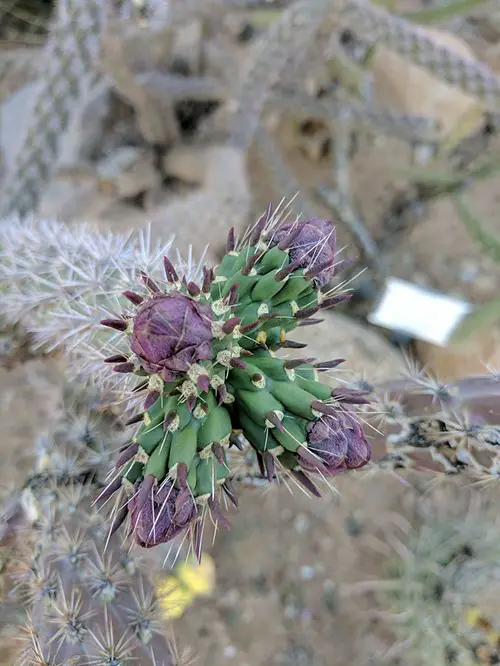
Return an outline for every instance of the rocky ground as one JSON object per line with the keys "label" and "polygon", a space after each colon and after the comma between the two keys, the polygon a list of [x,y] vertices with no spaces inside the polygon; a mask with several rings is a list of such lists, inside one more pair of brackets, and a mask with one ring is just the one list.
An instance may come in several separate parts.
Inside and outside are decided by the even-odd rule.
{"label": "rocky ground", "polygon": [[[216,566],[216,586],[210,598],[198,599],[174,625],[179,645],[192,645],[200,665],[277,666],[366,666],[378,664],[395,641],[389,625],[373,615],[374,598],[354,591],[348,584],[383,577],[388,558],[383,537],[400,515],[412,518],[415,503],[429,490],[427,477],[382,473],[361,473],[338,479],[320,501],[306,497],[300,490],[247,488],[242,492],[240,512],[231,514],[232,530],[219,534],[211,550]],[[272,200],[281,198],[257,153],[252,150],[248,160],[220,143],[205,149],[182,148],[170,154],[166,170],[171,178],[169,187],[160,186],[148,156],[130,155],[132,169],[115,182],[114,178],[60,171],[40,205],[41,214],[69,221],[88,220],[100,229],[123,230],[152,224],[153,234],[165,237],[176,232],[178,247],[184,252],[191,243],[198,257],[209,242],[208,260],[217,261],[226,228],[235,222],[240,229]],[[391,274],[480,304],[499,293],[500,269],[471,241],[449,200],[441,199],[430,204],[393,242],[384,243],[380,258]],[[6,499],[11,490],[21,485],[31,465],[35,440],[49,431],[58,414],[64,365],[60,358],[31,357],[9,332],[1,337],[0,400],[0,496]],[[368,229],[377,240],[384,241],[393,234],[391,211],[408,183],[402,174],[411,164],[407,145],[393,139],[372,139],[360,134],[351,169],[351,191]],[[378,380],[390,378],[404,370],[404,356],[389,343],[386,334],[361,322],[355,310],[328,315],[322,325],[295,335],[309,343],[312,357],[323,358],[345,357],[347,371]],[[423,113],[450,121],[453,113],[474,108],[474,102],[414,71],[413,96],[403,94],[409,72],[397,61],[379,65],[378,93],[390,107],[415,114]],[[445,378],[482,371],[484,363],[500,365],[497,327],[492,327],[466,344],[446,350],[417,344],[418,357]],[[284,121],[277,133],[285,158],[305,193],[331,176],[329,156],[318,156],[318,139],[296,135]],[[500,233],[498,214],[499,176],[471,187],[470,196],[490,232]],[[483,42],[473,48],[500,72],[498,47],[485,48]],[[358,255],[352,235],[339,224],[339,246],[347,245],[347,254]],[[491,156],[498,150],[498,136],[486,148]],[[328,215],[328,210],[317,201],[317,214]],[[5,153],[6,132],[4,123],[0,143]],[[381,278],[369,270],[364,277]],[[20,97],[11,110],[23,105]],[[3,635],[13,634],[11,626]]]}

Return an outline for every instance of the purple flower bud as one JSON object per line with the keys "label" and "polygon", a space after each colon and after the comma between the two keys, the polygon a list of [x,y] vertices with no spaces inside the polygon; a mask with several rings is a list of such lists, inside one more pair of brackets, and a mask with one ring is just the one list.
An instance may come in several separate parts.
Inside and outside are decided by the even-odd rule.
{"label": "purple flower bud", "polygon": [[140,491],[142,483],[137,485],[133,496],[128,503],[132,527],[137,545],[146,548],[150,548],[162,543],[166,543],[182,532],[197,515],[197,507],[190,492],[186,489],[179,491],[169,483],[164,483],[161,488],[153,487],[147,492],[147,498],[143,497]]}
{"label": "purple flower bud", "polygon": [[[315,218],[301,222],[285,224],[272,234],[271,246],[279,245],[284,248],[289,248],[290,261],[306,271],[312,271],[317,287],[322,287],[333,277],[336,243],[335,229],[332,222],[319,218]],[[319,272],[315,272],[316,267],[323,267]]]}
{"label": "purple flower bud", "polygon": [[333,476],[345,470],[360,468],[369,462],[371,455],[371,448],[358,421],[354,412],[346,407],[338,408],[337,416],[327,415],[316,421],[308,423],[307,429],[307,441],[309,450],[318,457],[318,469],[310,462],[301,458],[300,463],[303,468],[308,471],[317,471]]}
{"label": "purple flower bud", "polygon": [[184,294],[176,292],[169,294],[159,294],[144,303],[140,308],[134,320],[131,342],[131,350],[141,359],[143,368],[148,372],[158,374],[167,382],[175,380],[178,374],[187,371],[193,363],[212,357],[211,311],[209,306],[201,305]]}

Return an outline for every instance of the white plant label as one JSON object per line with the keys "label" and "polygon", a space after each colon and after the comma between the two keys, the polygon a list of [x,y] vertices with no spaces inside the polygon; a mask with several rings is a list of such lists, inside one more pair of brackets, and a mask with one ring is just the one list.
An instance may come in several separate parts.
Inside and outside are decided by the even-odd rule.
{"label": "white plant label", "polygon": [[375,308],[367,318],[371,323],[379,326],[411,335],[415,338],[441,346],[445,346],[448,342],[451,335],[461,321],[473,308],[469,303],[396,278],[390,277],[386,281],[384,290]]}

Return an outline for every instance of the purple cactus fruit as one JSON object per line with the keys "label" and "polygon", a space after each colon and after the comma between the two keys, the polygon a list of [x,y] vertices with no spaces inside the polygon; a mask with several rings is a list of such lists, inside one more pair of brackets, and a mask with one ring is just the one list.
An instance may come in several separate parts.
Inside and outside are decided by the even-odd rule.
{"label": "purple cactus fruit", "polygon": [[337,416],[327,415],[316,421],[307,424],[307,441],[309,450],[318,457],[318,466],[316,467],[308,460],[300,459],[301,466],[307,471],[320,472],[329,476],[334,476],[341,472],[352,469],[357,469],[367,464],[371,457],[371,449],[361,426],[357,421],[355,413],[347,407],[337,409]]}
{"label": "purple cactus fruit", "polygon": [[[197,516],[197,508],[191,493],[187,489],[177,490],[168,481],[159,488],[147,483],[147,478],[136,489],[128,504],[132,528],[137,544],[145,548],[150,548],[162,543],[166,543],[182,532]],[[141,493],[141,486],[144,484],[153,486],[145,493]]]}
{"label": "purple cactus fruit", "polygon": [[318,218],[314,218],[302,222],[285,224],[273,233],[270,246],[278,245],[283,249],[289,249],[290,262],[307,271],[313,275],[317,286],[322,287],[333,277],[336,245],[335,229],[331,221]]}
{"label": "purple cactus fruit", "polygon": [[178,292],[167,294],[160,294],[145,302],[140,308],[134,320],[131,341],[131,349],[139,358],[144,369],[153,374],[159,374],[165,382],[174,381],[179,373],[186,372],[191,365],[205,359],[212,359],[211,310],[209,306],[201,305],[191,298]]}

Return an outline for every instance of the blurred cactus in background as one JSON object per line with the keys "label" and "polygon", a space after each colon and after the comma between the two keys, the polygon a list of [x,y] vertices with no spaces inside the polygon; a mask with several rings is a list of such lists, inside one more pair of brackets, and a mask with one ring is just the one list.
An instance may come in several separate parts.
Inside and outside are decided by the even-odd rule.
{"label": "blurred cactus in background", "polygon": [[[70,227],[52,220],[42,221],[33,218],[22,221],[15,217],[2,221],[0,246],[2,294],[1,316],[9,323],[21,323],[34,337],[34,345],[48,350],[63,347],[69,352],[77,349],[78,345],[92,345],[92,338],[98,335],[92,323],[92,313],[97,324],[99,313],[114,308],[122,292],[134,285],[140,270],[152,271],[155,262],[170,250],[171,243],[153,242],[147,229],[144,233],[100,234],[93,231],[91,226],[81,224]],[[57,309],[57,317],[52,316]]]}
{"label": "blurred cactus in background", "polygon": [[[500,653],[500,627],[498,623],[498,564],[499,560],[498,515],[495,498],[476,492],[462,493],[456,485],[447,483],[438,490],[431,491],[417,503],[416,525],[405,524],[404,534],[392,535],[390,542],[394,554],[387,558],[383,573],[385,580],[362,582],[357,589],[373,590],[382,617],[389,622],[397,640],[382,663],[397,663],[401,657],[408,666],[416,666],[431,662],[437,666],[478,665],[488,666],[497,663]],[[356,583],[351,589],[356,591]],[[345,593],[350,593],[347,585]]]}
{"label": "blurred cactus in background", "polygon": [[375,421],[383,434],[383,445],[387,453],[378,461],[401,468],[426,465],[442,473],[453,474],[466,471],[479,476],[484,480],[497,478],[499,471],[498,447],[500,442],[500,382],[495,373],[465,378],[456,382],[442,383],[425,372],[417,370],[413,371],[409,377],[373,387],[372,401],[366,412],[372,412]]}
{"label": "blurred cactus in background", "polygon": [[39,65],[39,81],[41,85],[33,104],[32,119],[23,136],[13,167],[1,189],[2,197],[0,216],[5,217],[13,213],[27,215],[36,208],[44,186],[55,172],[64,136],[81,107],[88,99],[95,84],[93,68],[99,53],[100,37],[104,23],[105,3],[76,0],[60,0],[56,6],[56,14],[51,32]]}
{"label": "blurred cactus in background", "polygon": [[139,659],[141,664],[175,664],[166,636],[166,617],[155,595],[156,579],[150,575],[144,562],[132,555],[121,537],[110,534],[104,516],[96,512],[91,502],[102,484],[101,471],[123,439],[123,428],[115,415],[107,409],[99,392],[91,387],[78,389],[70,385],[66,389],[60,422],[52,434],[37,443],[37,466],[17,500],[6,513],[1,543],[8,554],[8,567],[14,570],[14,585],[10,603],[23,603],[18,614],[26,617],[21,664],[86,664],[125,663],[132,659]]}

